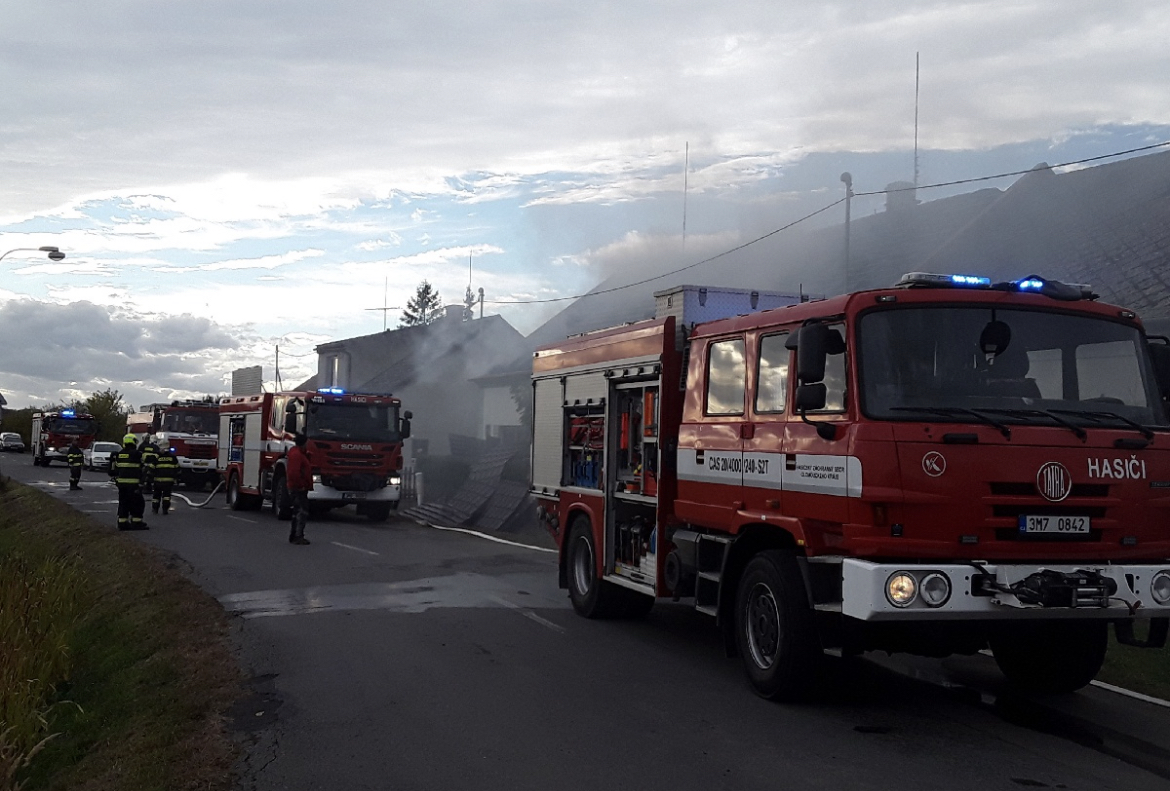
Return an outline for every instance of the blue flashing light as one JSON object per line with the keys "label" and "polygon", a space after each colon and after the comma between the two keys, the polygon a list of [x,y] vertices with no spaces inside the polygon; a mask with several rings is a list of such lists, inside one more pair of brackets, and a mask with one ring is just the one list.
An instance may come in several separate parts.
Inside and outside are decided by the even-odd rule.
{"label": "blue flashing light", "polygon": [[991,285],[991,280],[987,277],[958,274],[953,274],[950,276],[952,283],[957,285],[968,286],[986,287]]}
{"label": "blue flashing light", "polygon": [[345,390],[343,388],[333,387],[327,388],[319,388],[317,392],[337,395],[341,395],[345,394]]}
{"label": "blue flashing light", "polygon": [[1017,288],[1021,291],[1038,291],[1042,289],[1044,285],[1044,281],[1039,279],[1032,278],[1019,281],[1016,282]]}
{"label": "blue flashing light", "polygon": [[74,410],[63,410],[60,414],[64,417],[74,417],[75,415]]}

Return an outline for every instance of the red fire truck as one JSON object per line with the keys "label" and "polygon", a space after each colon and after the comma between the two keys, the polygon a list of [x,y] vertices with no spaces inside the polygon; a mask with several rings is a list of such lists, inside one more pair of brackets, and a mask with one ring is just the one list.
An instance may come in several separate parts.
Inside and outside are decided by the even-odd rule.
{"label": "red fire truck", "polygon": [[48,467],[53,460],[66,461],[69,447],[74,442],[83,450],[91,445],[95,438],[98,430],[97,420],[89,414],[68,409],[58,411],[46,412],[35,412],[32,417],[31,432],[31,442],[34,465]]}
{"label": "red fire truck", "polygon": [[1134,312],[1095,301],[1090,289],[1038,278],[994,284],[987,278],[911,273],[897,286],[709,321],[684,311],[543,346],[534,357],[533,494],[560,548],[560,579],[578,613],[590,618],[646,614],[658,596],[684,600],[717,619],[729,655],[739,655],[754,690],[771,699],[806,695],[824,655],[880,650],[938,656],[989,649],[1011,683],[1037,692],[1069,691],[1089,683],[1103,664],[1110,622],[1123,644],[1162,647],[1170,616],[1170,427],[1165,406],[1170,384],[1170,340],[1146,336]]}
{"label": "red fire truck", "polygon": [[195,488],[203,488],[207,483],[217,480],[219,476],[216,466],[219,405],[212,400],[178,400],[165,404],[151,404],[127,416],[127,433],[135,435],[139,442],[152,435],[160,448],[174,448],[179,465],[181,482]]}
{"label": "red fire truck", "polygon": [[384,521],[398,504],[401,490],[402,441],[410,435],[411,411],[400,412],[400,399],[385,395],[355,394],[332,388],[315,392],[285,392],[221,398],[218,455],[218,468],[226,483],[228,504],[234,511],[259,506],[267,499],[280,520],[291,517],[291,503],[285,483],[286,451],[293,446],[296,433],[304,433],[308,438],[306,448],[313,471],[313,488],[309,494],[310,507],[322,510],[352,504],[373,521]]}

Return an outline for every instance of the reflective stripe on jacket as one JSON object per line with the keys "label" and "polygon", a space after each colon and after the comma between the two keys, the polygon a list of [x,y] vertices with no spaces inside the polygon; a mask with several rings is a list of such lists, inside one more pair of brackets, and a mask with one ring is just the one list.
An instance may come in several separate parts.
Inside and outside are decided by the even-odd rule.
{"label": "reflective stripe on jacket", "polygon": [[142,461],[141,456],[137,450],[124,450],[111,457],[111,473],[117,484],[140,484],[142,475]]}
{"label": "reflective stripe on jacket", "polygon": [[177,457],[168,453],[164,453],[159,455],[154,465],[154,470],[153,477],[154,481],[162,483],[174,483],[178,475],[179,467]]}
{"label": "reflective stripe on jacket", "polygon": [[142,464],[145,470],[149,470],[153,468],[159,457],[159,450],[158,446],[152,443],[147,443],[140,450]]}
{"label": "reflective stripe on jacket", "polygon": [[70,467],[81,467],[84,463],[84,456],[81,450],[70,451],[67,456],[67,462]]}

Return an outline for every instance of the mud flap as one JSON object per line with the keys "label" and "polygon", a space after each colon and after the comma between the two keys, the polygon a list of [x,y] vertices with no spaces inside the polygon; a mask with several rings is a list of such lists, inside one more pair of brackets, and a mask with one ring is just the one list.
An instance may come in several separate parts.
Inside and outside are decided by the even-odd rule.
{"label": "mud flap", "polygon": [[1114,627],[1117,641],[1122,644],[1142,648],[1161,648],[1165,645],[1170,624],[1170,618],[1155,618],[1150,620],[1149,632],[1144,640],[1136,637],[1134,633],[1134,620],[1114,621]]}

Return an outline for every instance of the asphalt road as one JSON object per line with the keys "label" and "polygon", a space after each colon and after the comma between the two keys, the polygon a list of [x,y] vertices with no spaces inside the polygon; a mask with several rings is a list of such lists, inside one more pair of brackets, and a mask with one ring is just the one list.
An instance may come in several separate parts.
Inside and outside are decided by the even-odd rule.
{"label": "asphalt road", "polygon": [[[146,515],[153,528],[129,535],[183,557],[194,579],[237,616],[240,661],[252,677],[251,694],[232,719],[247,744],[240,789],[414,790],[627,789],[674,791],[697,789],[971,789],[1166,789],[1168,780],[1071,739],[1017,725],[961,695],[860,660],[834,665],[830,691],[816,704],[778,705],[756,698],[741,677],[738,661],[725,659],[712,622],[681,605],[660,602],[644,622],[595,622],[576,617],[556,583],[554,554],[396,520],[377,526],[346,509],[309,524],[307,548],[287,544],[288,525],[265,512],[230,512],[219,493],[201,510],[180,502],[168,518]],[[2,472],[60,497],[114,530],[117,493],[90,472],[81,492],[69,492],[64,467],[35,468],[27,455],[0,457]]]}

